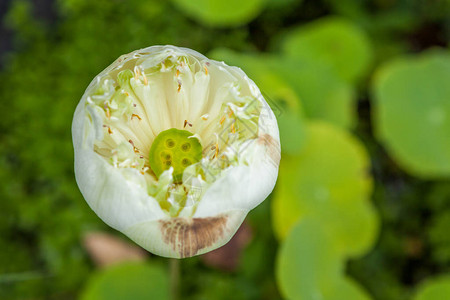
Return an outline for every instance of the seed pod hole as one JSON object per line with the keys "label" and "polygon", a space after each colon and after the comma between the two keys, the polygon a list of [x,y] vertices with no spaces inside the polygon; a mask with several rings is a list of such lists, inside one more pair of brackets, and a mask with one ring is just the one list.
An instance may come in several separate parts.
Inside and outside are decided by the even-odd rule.
{"label": "seed pod hole", "polygon": [[182,151],[187,152],[191,149],[191,147],[190,143],[183,143],[181,147]]}
{"label": "seed pod hole", "polygon": [[166,146],[169,148],[173,148],[175,145],[175,141],[172,139],[167,139],[166,142]]}

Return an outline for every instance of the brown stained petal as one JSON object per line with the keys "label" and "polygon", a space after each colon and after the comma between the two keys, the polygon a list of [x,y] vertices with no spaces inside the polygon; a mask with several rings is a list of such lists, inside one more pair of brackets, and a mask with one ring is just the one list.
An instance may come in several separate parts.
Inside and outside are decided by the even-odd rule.
{"label": "brown stained petal", "polygon": [[179,253],[180,258],[190,257],[196,255],[201,250],[211,246],[219,240],[223,238],[226,229],[228,217],[224,215],[220,215],[216,217],[198,218],[175,218],[168,220],[160,220],[160,227],[163,240],[166,244],[170,245],[175,252]]}
{"label": "brown stained petal", "polygon": [[115,236],[107,233],[97,232],[89,232],[84,235],[82,241],[83,245],[96,265],[100,267],[104,267],[118,263],[128,261],[144,261],[148,256],[147,252],[142,249]]}
{"label": "brown stained petal", "polygon": [[236,270],[239,264],[239,260],[242,252],[245,248],[250,242],[252,238],[252,231],[250,226],[245,222],[244,222],[230,241],[224,246],[212,251],[205,254],[201,256],[202,261],[207,265],[226,271],[232,271]]}
{"label": "brown stained petal", "polygon": [[277,141],[270,135],[266,133],[258,137],[258,143],[259,143],[265,146],[267,150],[267,153],[275,165],[275,166],[279,166],[279,164],[281,157],[280,145],[278,141]]}

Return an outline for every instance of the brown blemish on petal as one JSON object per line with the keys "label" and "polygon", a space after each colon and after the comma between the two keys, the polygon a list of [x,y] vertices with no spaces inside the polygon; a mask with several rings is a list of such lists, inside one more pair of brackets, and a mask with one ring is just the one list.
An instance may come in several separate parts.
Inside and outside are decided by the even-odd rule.
{"label": "brown blemish on petal", "polygon": [[278,166],[281,158],[281,154],[279,142],[275,140],[272,136],[266,133],[258,137],[258,143],[259,143],[265,146],[267,150],[267,153],[272,160],[276,166]]}
{"label": "brown blemish on petal", "polygon": [[210,247],[224,236],[228,218],[223,215],[215,217],[199,218],[175,218],[168,220],[160,220],[160,227],[162,236],[165,243],[170,245],[174,251],[178,253],[181,258],[194,256],[202,249]]}

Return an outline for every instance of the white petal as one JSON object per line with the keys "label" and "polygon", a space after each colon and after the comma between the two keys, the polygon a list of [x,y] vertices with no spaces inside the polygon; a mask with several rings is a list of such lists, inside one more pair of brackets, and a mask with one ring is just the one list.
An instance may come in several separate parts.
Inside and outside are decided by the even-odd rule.
{"label": "white petal", "polygon": [[[95,78],[87,89],[75,112],[72,128],[75,154],[75,168],[76,180],[83,195],[89,205],[105,223],[127,235],[141,246],[153,253],[169,257],[186,257],[205,253],[226,243],[236,232],[248,212],[265,199],[273,189],[277,178],[280,153],[278,129],[275,117],[256,86],[239,68],[227,66],[223,63],[212,61],[192,50],[170,46],[154,46],[122,56]],[[194,124],[192,128],[198,134],[212,138],[223,103],[234,97],[238,87],[243,95],[250,95],[260,101],[263,107],[259,120],[257,139],[248,141],[248,147],[238,154],[239,166],[233,165],[219,174],[217,180],[208,187],[200,181],[197,186],[207,188],[199,202],[185,208],[178,217],[170,217],[148,193],[146,180],[150,175],[143,176],[135,168],[116,168],[94,150],[94,146],[109,147],[120,140],[135,139],[138,147],[147,152],[153,139],[160,131],[173,127],[182,127],[185,118],[196,120],[207,114],[209,118],[200,125]],[[118,135],[111,134],[104,139],[103,121],[105,112],[97,107],[86,105],[87,97],[94,92],[105,76],[112,79],[124,68],[133,69],[137,60],[148,68],[159,64],[169,56],[187,57],[192,65],[183,67],[197,70],[196,76],[181,76],[183,86],[177,90],[178,83],[169,78],[170,63],[161,72],[148,75],[149,83],[142,84],[137,73],[137,80],[132,79],[132,86],[140,101],[136,107],[141,115],[149,118],[143,122],[134,124],[129,129],[118,126]],[[150,131],[134,134],[133,130],[146,130]],[[103,154],[109,150],[101,148]],[[206,66],[205,73],[199,73]]]}
{"label": "white petal", "polygon": [[247,211],[252,209],[266,199],[273,189],[277,178],[280,152],[278,143],[274,140],[270,140],[270,146],[265,139],[270,139],[266,136],[256,141],[246,149],[253,157],[254,163],[248,166],[238,166],[229,168],[221,174],[221,177],[210,186],[201,200],[193,217],[208,217],[218,213],[222,213],[237,209]]}
{"label": "white petal", "polygon": [[[120,170],[107,163],[100,155],[94,152],[93,147],[94,135],[95,131],[91,129],[94,126],[86,116],[84,109],[84,103],[81,102],[78,106],[75,113],[72,129],[75,155],[75,173],[77,182],[81,192],[89,205],[105,223],[121,232],[130,226],[140,222],[155,220],[167,217],[154,199],[147,194],[145,189],[134,182],[130,181],[125,178]],[[87,137],[83,136],[86,131]]]}
{"label": "white petal", "polygon": [[202,254],[215,249],[227,243],[235,233],[245,218],[247,211],[235,210],[205,218],[183,218],[181,217],[140,223],[128,228],[124,233],[142,247],[153,253],[161,256],[179,258],[189,257]]}

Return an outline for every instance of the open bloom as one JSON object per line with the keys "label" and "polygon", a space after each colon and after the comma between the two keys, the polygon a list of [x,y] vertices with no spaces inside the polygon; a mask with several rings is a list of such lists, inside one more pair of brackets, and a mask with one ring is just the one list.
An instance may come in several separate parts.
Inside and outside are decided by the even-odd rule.
{"label": "open bloom", "polygon": [[256,86],[241,69],[211,60],[192,50],[170,46],[154,46],[123,55],[101,73],[91,82],[76,109],[72,126],[75,155],[75,172],[77,183],[88,204],[104,222],[123,233],[150,252],[167,257],[188,257],[208,252],[226,243],[236,231],[248,212],[264,200],[273,189],[277,176],[280,157],[279,135],[275,116]]}

